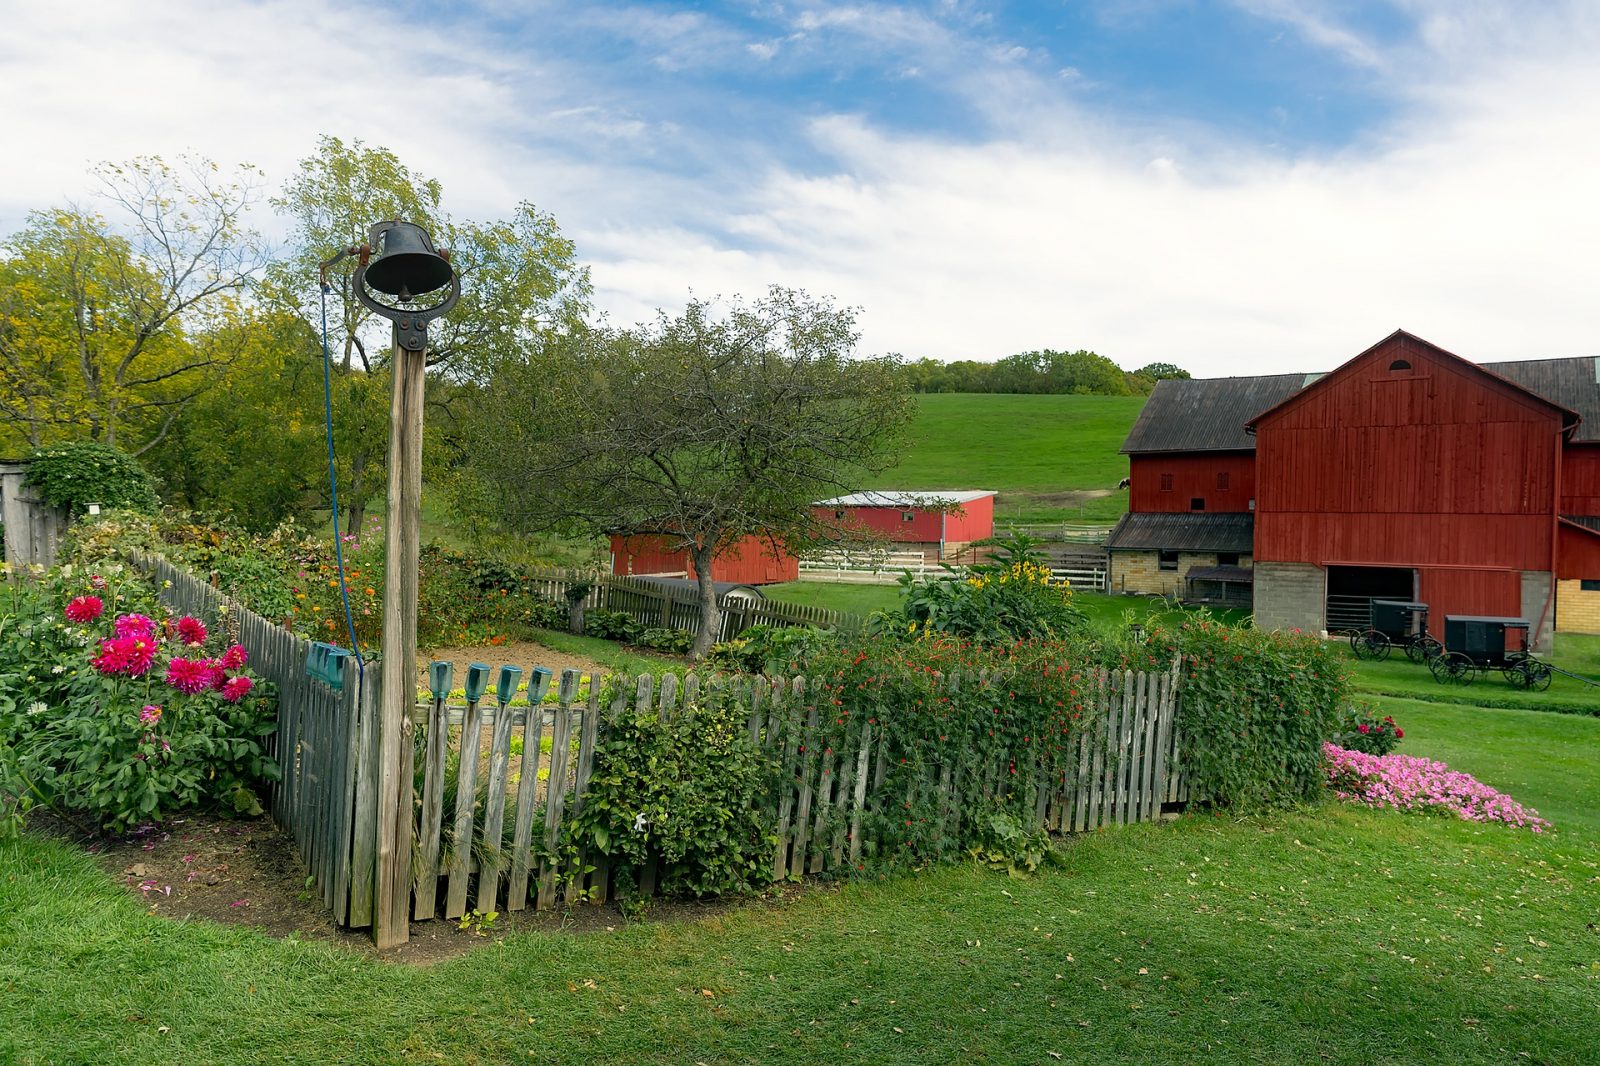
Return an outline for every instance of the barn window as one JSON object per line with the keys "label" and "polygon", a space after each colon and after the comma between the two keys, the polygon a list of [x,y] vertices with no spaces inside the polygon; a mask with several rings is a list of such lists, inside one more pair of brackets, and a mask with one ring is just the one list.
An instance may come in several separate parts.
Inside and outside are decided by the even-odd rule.
{"label": "barn window", "polygon": [[1218,490],[1227,491],[1230,486],[1230,474],[1227,472],[1219,472],[1216,477],[1216,486]]}
{"label": "barn window", "polygon": [[1600,591],[1600,580],[1580,580],[1580,591],[1591,592]]}
{"label": "barn window", "polygon": [[1240,561],[1240,553],[1234,552],[1219,552],[1217,555],[1217,566],[1238,566]]}
{"label": "barn window", "polygon": [[1390,372],[1407,371],[1412,369],[1411,363],[1404,359],[1396,359],[1390,363],[1388,368]]}
{"label": "barn window", "polygon": [[1191,498],[1191,511],[1205,511],[1205,502],[1204,498]]}
{"label": "barn window", "polygon": [[1179,553],[1174,550],[1160,550],[1158,554],[1158,569],[1162,571],[1177,571],[1179,563]]}
{"label": "barn window", "polygon": [[834,512],[835,519],[844,519],[846,516],[846,511],[843,509],[836,509]]}
{"label": "barn window", "polygon": [[1172,473],[1164,473],[1160,475],[1160,491],[1172,491],[1174,479]]}
{"label": "barn window", "polygon": [[910,523],[914,521],[916,516],[914,511],[904,511],[900,513],[902,521],[906,523]]}

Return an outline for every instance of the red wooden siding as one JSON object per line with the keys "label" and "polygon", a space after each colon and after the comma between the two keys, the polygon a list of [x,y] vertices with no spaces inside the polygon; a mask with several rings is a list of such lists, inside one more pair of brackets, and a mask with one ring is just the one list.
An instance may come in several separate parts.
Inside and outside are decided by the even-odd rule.
{"label": "red wooden siding", "polygon": [[[1423,566],[1455,565],[1551,570],[1551,521],[1562,414],[1557,409],[1425,343],[1398,336],[1380,344],[1267,414],[1257,423],[1256,552],[1257,560]],[[1408,360],[1411,369],[1389,370],[1395,359]]]}
{"label": "red wooden siding", "polygon": [[1561,513],[1600,517],[1600,444],[1569,444],[1563,452],[1561,478]]}
{"label": "red wooden siding", "polygon": [[1255,457],[1249,452],[1210,452],[1206,453],[1136,454],[1130,457],[1130,511],[1144,513],[1190,512],[1193,498],[1203,498],[1207,512],[1246,512],[1255,493]]}
{"label": "red wooden siding", "polygon": [[944,513],[924,508],[876,507],[814,508],[814,516],[826,522],[838,521],[847,528],[872,530],[895,542],[937,544],[941,542],[960,543],[984,539],[993,535],[993,495],[961,504],[961,512]]}
{"label": "red wooden siding", "polygon": [[[713,580],[757,585],[798,580],[798,559],[780,548],[776,553],[765,538],[748,537],[714,558]],[[612,536],[613,574],[625,575],[685,574],[691,578],[696,576],[687,551],[671,552],[666,547],[665,537],[651,535],[626,537]]]}
{"label": "red wooden siding", "polygon": [[1559,529],[1558,559],[1557,576],[1561,579],[1600,580],[1600,534],[1563,522]]}
{"label": "red wooden siding", "polygon": [[945,540],[949,543],[963,543],[986,539],[994,535],[994,496],[988,496],[963,503],[960,511],[946,515],[945,530]]}
{"label": "red wooden siding", "polygon": [[1430,633],[1443,640],[1446,615],[1484,615],[1510,617],[1521,617],[1521,574],[1515,571],[1435,568],[1424,568],[1419,571],[1419,599],[1430,605]]}

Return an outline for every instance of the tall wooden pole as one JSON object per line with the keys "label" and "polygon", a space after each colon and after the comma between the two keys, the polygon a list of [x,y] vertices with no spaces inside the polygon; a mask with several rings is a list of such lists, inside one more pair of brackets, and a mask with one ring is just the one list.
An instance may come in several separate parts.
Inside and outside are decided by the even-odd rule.
{"label": "tall wooden pole", "polygon": [[411,750],[412,728],[411,713],[415,700],[422,440],[425,351],[406,351],[400,346],[397,332],[392,351],[393,380],[388,488],[381,681],[379,802],[374,924],[375,945],[381,950],[406,942],[409,934],[413,800],[413,776],[405,754]]}

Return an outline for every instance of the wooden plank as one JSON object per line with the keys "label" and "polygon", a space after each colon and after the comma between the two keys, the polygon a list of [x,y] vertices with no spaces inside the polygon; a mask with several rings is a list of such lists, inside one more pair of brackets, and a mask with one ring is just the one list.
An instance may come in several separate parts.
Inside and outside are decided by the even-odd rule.
{"label": "wooden plank", "polygon": [[[600,674],[592,672],[589,676],[589,691],[580,726],[579,746],[572,797],[569,806],[574,815],[582,810],[589,782],[593,772],[596,748],[599,738],[603,681]],[[594,902],[603,902],[608,871],[604,855],[586,852],[581,859],[584,865],[594,867],[588,875],[588,898]]]}
{"label": "wooden plank", "polygon": [[1112,695],[1108,671],[1100,670],[1096,680],[1096,694],[1097,710],[1093,736],[1088,815],[1085,828],[1092,831],[1101,827],[1105,794],[1105,759],[1110,736]]}
{"label": "wooden plank", "polygon": [[675,675],[668,673],[661,678],[659,701],[659,718],[664,722],[672,716],[676,709],[679,682]]}
{"label": "wooden plank", "polygon": [[863,813],[865,808],[869,774],[869,760],[873,737],[873,727],[870,721],[862,722],[859,749],[856,758],[852,810],[850,820],[849,847],[849,858],[852,865],[858,864],[860,856]]}
{"label": "wooden plank", "polygon": [[811,854],[808,868],[810,873],[818,873],[822,870],[826,851],[830,844],[827,828],[835,788],[837,784],[837,758],[831,742],[824,739],[824,732],[820,730],[813,743],[819,748],[818,755],[820,767],[817,783],[815,822],[811,834]]}
{"label": "wooden plank", "polygon": [[1156,725],[1153,743],[1151,798],[1153,818],[1160,818],[1169,787],[1169,775],[1168,748],[1171,732],[1171,690],[1170,675],[1164,672],[1157,675]]}
{"label": "wooden plank", "polygon": [[[580,672],[570,667],[562,671],[554,727],[546,803],[545,848],[547,856],[553,854],[559,842],[567,792],[567,780],[573,719],[573,707],[579,683]],[[555,904],[559,867],[555,861],[547,857],[541,861],[537,905],[541,909],[547,909]]]}
{"label": "wooden plank", "polygon": [[810,837],[811,823],[810,819],[813,796],[816,786],[820,761],[818,757],[817,739],[818,710],[814,703],[807,711],[800,746],[800,770],[798,778],[800,789],[795,816],[795,827],[791,863],[791,870],[796,874],[804,873],[806,868],[806,848]]}
{"label": "wooden plank", "polygon": [[353,705],[356,709],[359,733],[357,754],[354,825],[352,830],[351,901],[350,926],[356,928],[369,927],[372,921],[377,833],[377,782],[378,742],[377,719],[381,682],[376,672],[368,674]]}
{"label": "wooden plank", "polygon": [[414,891],[413,917],[418,920],[430,919],[434,916],[437,900],[444,792],[449,739],[449,715],[445,698],[433,699],[430,709],[424,753],[424,784],[419,838],[420,858]]}
{"label": "wooden plank", "polygon": [[527,707],[523,724],[523,749],[519,771],[519,781],[512,854],[512,861],[507,890],[507,911],[517,911],[526,908],[530,873],[538,773],[541,754],[544,714],[542,706],[534,704]]}
{"label": "wooden plank", "polygon": [[635,706],[636,711],[641,714],[649,713],[653,710],[652,697],[654,686],[654,678],[648,674],[642,674],[637,681],[637,696]]}
{"label": "wooden plank", "polygon": [[482,858],[475,897],[475,909],[486,913],[496,909],[501,879],[508,867],[504,846],[504,823],[509,771],[510,742],[513,719],[510,703],[498,705],[493,725],[485,805]]}
{"label": "wooden plank", "polygon": [[698,705],[702,682],[700,676],[694,673],[690,673],[684,678],[682,695],[683,705],[685,710]]}
{"label": "wooden plank", "polygon": [[1137,713],[1137,696],[1134,671],[1123,671],[1121,711],[1117,743],[1118,756],[1114,784],[1117,798],[1116,805],[1116,824],[1129,824],[1129,814],[1130,790],[1129,780],[1131,773],[1133,723]]}
{"label": "wooden plank", "polygon": [[1138,805],[1140,821],[1153,821],[1160,806],[1155,802],[1154,789],[1155,746],[1159,722],[1159,679],[1155,673],[1144,673],[1143,678],[1146,690],[1146,713],[1142,721],[1143,735],[1138,745],[1140,753],[1139,801]]}
{"label": "wooden plank", "polygon": [[783,744],[779,785],[779,801],[773,881],[783,881],[788,875],[790,867],[788,857],[791,840],[791,829],[800,773],[801,720],[804,683],[802,678],[796,677],[793,682],[793,687],[781,702],[775,702],[775,719],[780,723],[779,732]]}
{"label": "wooden plank", "polygon": [[467,705],[458,742],[458,769],[452,843],[444,916],[448,919],[459,918],[465,914],[473,846],[480,735],[482,730],[481,701],[470,701]]}

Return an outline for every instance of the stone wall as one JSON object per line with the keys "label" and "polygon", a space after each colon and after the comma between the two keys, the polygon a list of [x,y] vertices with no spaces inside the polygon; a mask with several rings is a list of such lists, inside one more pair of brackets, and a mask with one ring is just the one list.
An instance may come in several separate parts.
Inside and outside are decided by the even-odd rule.
{"label": "stone wall", "polygon": [[[1216,552],[1179,552],[1176,570],[1164,570],[1160,568],[1158,551],[1111,551],[1108,592],[1171,596],[1180,596],[1183,591],[1183,579],[1190,569],[1214,567],[1218,565]],[[1239,566],[1249,568],[1252,564],[1250,554],[1240,554]]]}
{"label": "stone wall", "polygon": [[1298,629],[1305,632],[1319,633],[1324,627],[1326,577],[1323,568],[1310,564],[1271,562],[1258,562],[1254,568],[1254,615],[1257,626],[1264,629]]}
{"label": "stone wall", "polygon": [[1553,649],[1553,636],[1556,626],[1554,615],[1554,604],[1551,599],[1551,573],[1547,571],[1523,571],[1521,577],[1521,616],[1534,622],[1529,634],[1530,641],[1537,633],[1537,639],[1530,651],[1540,654],[1549,654]]}

